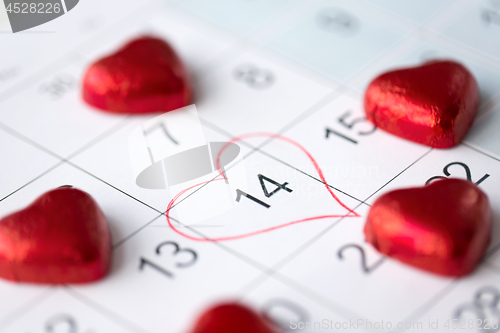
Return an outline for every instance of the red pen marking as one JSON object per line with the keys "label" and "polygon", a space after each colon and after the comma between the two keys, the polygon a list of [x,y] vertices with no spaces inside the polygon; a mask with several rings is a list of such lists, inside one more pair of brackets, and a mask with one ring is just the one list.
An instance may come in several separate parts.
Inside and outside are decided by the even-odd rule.
{"label": "red pen marking", "polygon": [[[360,215],[349,208],[335,195],[330,187],[329,187],[321,169],[316,161],[310,153],[301,145],[293,140],[280,135],[262,132],[260,133],[250,133],[232,139],[226,143],[219,152],[216,161],[216,166],[221,176],[222,177],[213,180],[200,183],[183,190],[180,192],[169,202],[166,213],[167,222],[173,231],[182,236],[191,240],[198,241],[210,241],[214,242],[225,241],[240,239],[265,233],[292,225],[309,221],[331,218],[350,217],[360,217]],[[179,197],[191,189],[198,187],[213,181],[223,180],[227,179],[221,168],[220,159],[221,153],[232,143],[248,138],[252,138],[254,137],[273,137],[291,144],[298,148],[309,158],[325,187],[334,200],[349,212],[343,215],[328,215],[316,216],[302,219],[250,233],[232,236],[213,238],[207,238],[192,236],[182,232],[175,228],[171,222],[169,212]]]}

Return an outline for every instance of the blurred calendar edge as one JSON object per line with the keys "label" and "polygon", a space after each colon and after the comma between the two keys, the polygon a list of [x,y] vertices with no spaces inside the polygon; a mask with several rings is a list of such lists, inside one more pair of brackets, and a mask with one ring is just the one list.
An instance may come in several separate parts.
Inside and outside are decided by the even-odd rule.
{"label": "blurred calendar edge", "polygon": [[9,27],[9,22],[7,14],[3,1],[0,4],[0,32],[8,31]]}

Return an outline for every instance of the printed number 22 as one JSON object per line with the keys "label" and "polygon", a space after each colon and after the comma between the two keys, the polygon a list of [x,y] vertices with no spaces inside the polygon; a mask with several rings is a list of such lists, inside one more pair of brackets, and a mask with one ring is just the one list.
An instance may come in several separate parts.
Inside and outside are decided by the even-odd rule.
{"label": "printed number 22", "polygon": [[[458,165],[462,167],[465,171],[466,177],[467,180],[472,182],[472,177],[470,169],[465,163],[459,162],[453,162],[446,165],[443,169],[443,173],[447,176],[434,176],[428,179],[425,184],[427,185],[428,184],[435,180],[440,179],[444,179],[452,175],[449,171],[449,168],[454,165]],[[486,174],[474,183],[477,185],[480,184],[490,176],[489,174]]]}

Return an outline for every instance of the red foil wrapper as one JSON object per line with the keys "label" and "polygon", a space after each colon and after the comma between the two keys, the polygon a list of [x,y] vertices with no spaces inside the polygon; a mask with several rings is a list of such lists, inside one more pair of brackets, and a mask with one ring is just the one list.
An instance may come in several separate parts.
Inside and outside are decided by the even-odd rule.
{"label": "red foil wrapper", "polygon": [[177,109],[190,104],[191,96],[191,89],[188,74],[181,61],[174,51],[167,43],[160,39],[149,37],[144,37],[132,41],[114,54],[99,60],[90,66],[84,76],[83,83],[83,99],[89,104],[100,109],[115,113],[131,113],[140,114],[154,112],[165,112]]}
{"label": "red foil wrapper", "polygon": [[364,230],[367,242],[371,243],[377,250],[384,254],[407,264],[438,274],[450,276],[461,276],[472,272],[481,260],[490,242],[492,222],[492,214],[488,198],[477,186],[468,181],[457,179],[447,179],[434,182],[424,187],[396,190],[385,194],[376,200],[369,212]]}
{"label": "red foil wrapper", "polygon": [[404,69],[388,72],[374,79],[370,84],[365,94],[364,105],[367,118],[378,127],[390,133],[405,139],[436,148],[447,148],[457,145],[464,137],[472,124],[480,102],[480,93],[477,82],[471,73],[461,64],[451,61],[434,61],[415,68]]}
{"label": "red foil wrapper", "polygon": [[259,315],[252,310],[244,306],[237,303],[223,303],[215,306],[209,309],[201,315],[191,333],[275,333],[279,332],[273,329],[272,329],[265,318]]}
{"label": "red foil wrapper", "polygon": [[96,202],[86,193],[80,190],[69,187],[62,187],[48,192],[42,195],[26,208],[5,217],[0,222],[0,277],[9,280],[27,282],[52,284],[81,283],[94,281],[100,279],[106,275],[110,266],[112,250],[110,233],[106,219]]}

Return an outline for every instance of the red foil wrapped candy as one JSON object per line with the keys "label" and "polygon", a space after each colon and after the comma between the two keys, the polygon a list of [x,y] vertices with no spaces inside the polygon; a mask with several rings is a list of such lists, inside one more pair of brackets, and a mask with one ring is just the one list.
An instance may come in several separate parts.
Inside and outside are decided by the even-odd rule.
{"label": "red foil wrapped candy", "polygon": [[140,114],[154,112],[165,112],[177,109],[190,104],[191,96],[191,89],[188,74],[181,61],[172,48],[163,40],[151,37],[143,37],[131,41],[115,53],[97,61],[88,68],[83,78],[83,99],[89,104],[97,108],[114,113],[131,113]]}
{"label": "red foil wrapped candy", "polygon": [[236,303],[223,303],[214,306],[205,311],[199,318],[196,323],[194,329],[189,333],[272,333],[276,333],[278,332],[271,327],[266,319],[247,307]]}
{"label": "red foil wrapped candy", "polygon": [[365,94],[364,105],[367,118],[378,127],[390,133],[405,139],[436,148],[447,148],[457,145],[464,137],[471,126],[478,109],[480,98],[480,92],[476,81],[471,73],[462,65],[453,61],[433,61],[418,67],[392,71],[381,75],[371,82]]}
{"label": "red foil wrapped candy", "polygon": [[110,233],[106,219],[99,207],[89,194],[80,190],[69,187],[62,187],[49,191],[42,195],[26,208],[7,216],[0,220],[0,278],[16,281],[53,284],[78,283],[95,281],[105,276],[109,270],[112,250]]}
{"label": "red foil wrapped candy", "polygon": [[444,179],[432,183],[424,187],[395,190],[385,194],[378,198],[370,209],[364,229],[366,240],[382,253],[407,264],[435,273],[450,276],[460,276],[470,273],[482,259],[490,241],[492,221],[492,214],[488,198],[477,186],[468,181],[457,179]]}

